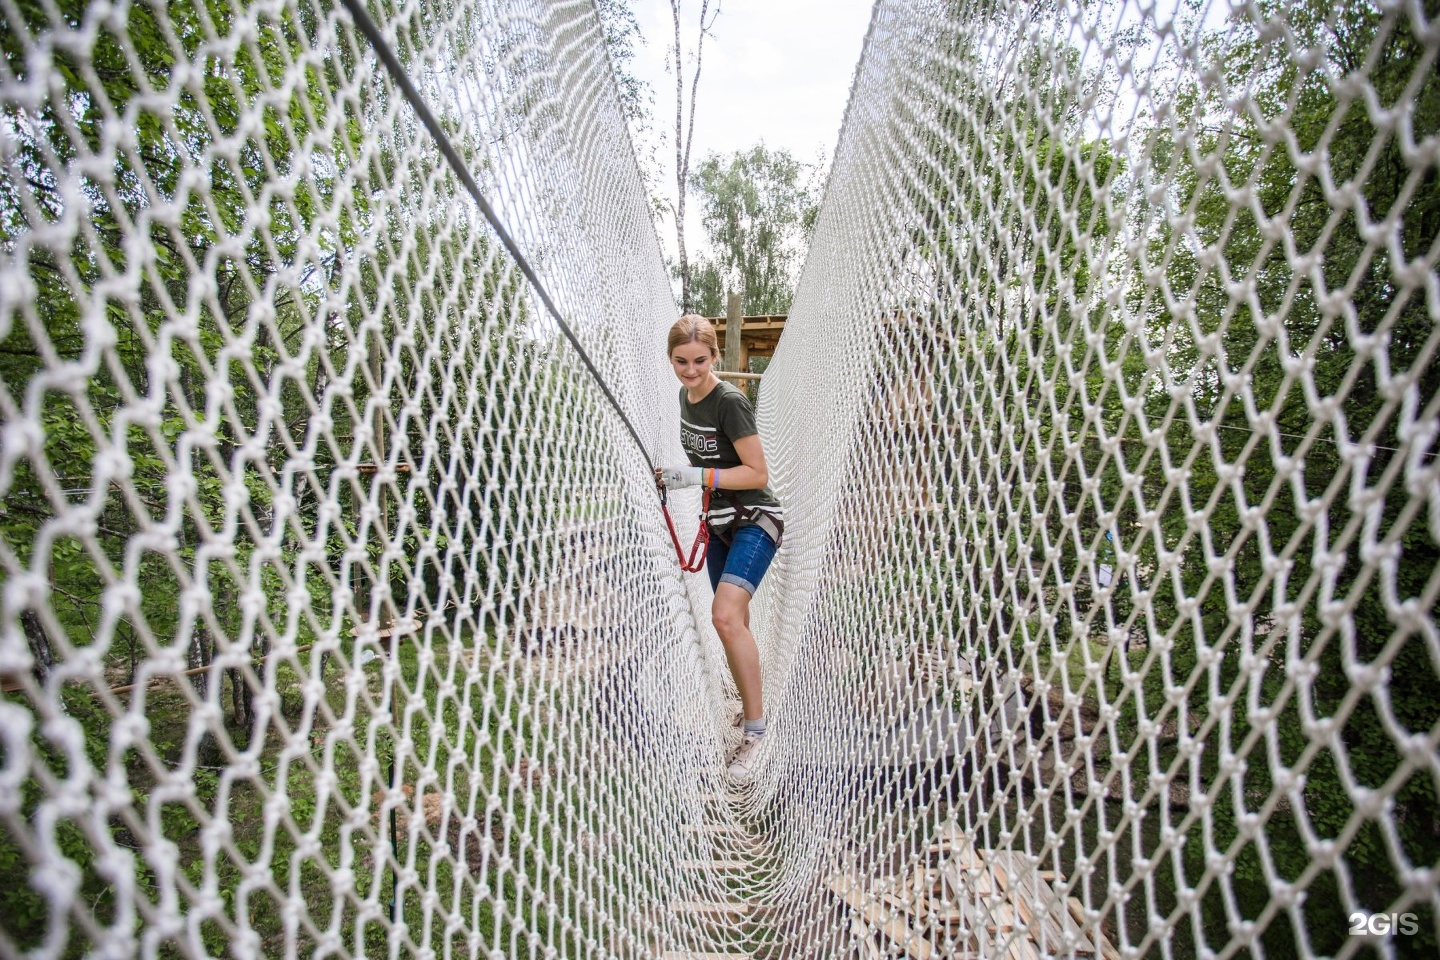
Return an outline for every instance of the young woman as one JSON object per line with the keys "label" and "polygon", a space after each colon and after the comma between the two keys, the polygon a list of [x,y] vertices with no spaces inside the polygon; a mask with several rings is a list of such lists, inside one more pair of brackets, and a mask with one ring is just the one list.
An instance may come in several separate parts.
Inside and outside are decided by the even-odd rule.
{"label": "young woman", "polygon": [[728,767],[732,777],[749,778],[759,743],[766,732],[758,650],[749,628],[749,602],[773,559],[783,533],[782,507],[769,488],[766,462],[752,409],[743,391],[717,378],[711,368],[719,355],[715,328],[702,316],[687,313],[672,326],[668,338],[668,357],[683,387],[680,393],[682,442],[689,460],[689,466],[656,468],[657,481],[669,488],[703,486],[711,490],[707,568],[715,593],[711,617],[722,642],[743,706],[744,736]]}

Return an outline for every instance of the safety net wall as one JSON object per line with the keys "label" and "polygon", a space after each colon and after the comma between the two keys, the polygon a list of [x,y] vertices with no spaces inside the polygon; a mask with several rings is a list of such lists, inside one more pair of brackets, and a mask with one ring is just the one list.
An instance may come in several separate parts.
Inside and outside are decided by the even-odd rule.
{"label": "safety net wall", "polygon": [[[3,400],[4,701],[2,705],[0,955],[533,955],[618,951],[641,935],[633,919],[670,884],[683,800],[675,723],[652,717],[705,698],[682,627],[683,588],[658,549],[664,534],[643,459],[343,8],[331,3],[18,4],[3,5]],[[678,439],[660,414],[676,403],[662,344],[674,305],[591,3],[407,4],[371,7],[407,72],[657,457],[679,458]]]}
{"label": "safety net wall", "polygon": [[[848,905],[858,938],[877,950],[924,941],[910,956],[1270,956],[1432,955],[1436,951],[1437,843],[1440,488],[1440,376],[1439,23],[1436,4],[883,3],[878,4],[801,285],[762,393],[762,417],[796,529],[770,601],[774,644],[796,652],[774,668],[785,692],[767,784],[785,832],[843,841],[819,880]],[[796,727],[842,708],[845,735],[813,730],[858,778],[798,777],[816,749]]]}
{"label": "safety net wall", "polygon": [[[646,462],[680,463],[675,382],[662,351],[676,309],[591,2],[370,3],[389,46],[595,366],[584,364],[343,6],[325,2],[0,2],[0,681],[0,956],[1042,957],[1434,955],[1440,902],[1440,634],[1440,420],[1435,353],[1440,344],[1440,26],[1435,5],[878,2],[810,251],[781,346],[760,387],[759,419],[787,534],[753,607],[771,726],[751,781],[727,778],[734,690],[708,615],[709,583],[678,572]],[[687,543],[699,497],[671,495]]]}

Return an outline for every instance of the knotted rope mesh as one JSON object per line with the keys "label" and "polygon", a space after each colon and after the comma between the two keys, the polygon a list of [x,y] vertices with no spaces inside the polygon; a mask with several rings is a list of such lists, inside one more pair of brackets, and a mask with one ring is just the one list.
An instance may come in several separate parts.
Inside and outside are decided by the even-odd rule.
{"label": "knotted rope mesh", "polygon": [[[1440,514],[1436,351],[1440,344],[1440,88],[1435,4],[1180,5],[883,1],[877,5],[808,260],[758,411],[774,484],[786,507],[787,539],[753,606],[771,728],[751,782],[727,779],[733,688],[707,613],[709,586],[677,573],[645,461],[680,462],[675,384],[661,350],[675,307],[591,3],[372,4],[401,62],[641,434],[642,454],[343,10],[327,3],[1,3],[0,566],[0,822],[0,955],[69,956],[1213,956],[1430,955],[1436,948]],[[687,543],[699,499],[675,495]]]}

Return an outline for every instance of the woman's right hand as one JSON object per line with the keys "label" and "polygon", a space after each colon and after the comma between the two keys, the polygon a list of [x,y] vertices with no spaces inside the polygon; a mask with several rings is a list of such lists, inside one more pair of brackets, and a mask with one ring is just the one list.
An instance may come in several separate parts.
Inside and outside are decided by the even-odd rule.
{"label": "woman's right hand", "polygon": [[702,485],[702,468],[688,466],[660,467],[655,468],[657,484],[670,490]]}

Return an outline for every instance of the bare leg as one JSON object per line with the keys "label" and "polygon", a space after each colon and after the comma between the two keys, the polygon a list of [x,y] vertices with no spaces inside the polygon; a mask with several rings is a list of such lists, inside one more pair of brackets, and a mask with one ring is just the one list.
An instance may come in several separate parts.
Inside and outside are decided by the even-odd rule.
{"label": "bare leg", "polygon": [[730,583],[721,583],[716,590],[712,611],[712,621],[723,644],[732,674],[741,698],[745,719],[759,719],[764,717],[761,673],[757,646],[749,627],[749,611],[750,595],[742,588]]}

